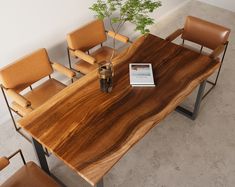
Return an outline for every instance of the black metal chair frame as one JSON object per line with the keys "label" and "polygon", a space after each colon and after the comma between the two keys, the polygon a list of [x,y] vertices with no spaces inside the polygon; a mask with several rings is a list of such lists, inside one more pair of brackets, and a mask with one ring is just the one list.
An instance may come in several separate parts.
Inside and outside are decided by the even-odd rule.
{"label": "black metal chair frame", "polygon": [[[26,164],[26,162],[23,154],[21,149],[18,150],[6,158],[9,160],[18,154],[20,154],[21,158],[22,161],[25,166]],[[62,186],[60,187],[66,187],[66,185],[59,179],[54,175],[52,173],[48,172],[45,171],[43,167],[41,167],[44,172],[45,172],[54,179]],[[42,156],[44,156],[44,150],[42,153]],[[32,141],[34,142],[33,139]],[[48,170],[49,172],[49,169]]]}
{"label": "black metal chair frame", "polygon": [[[201,83],[198,91],[196,100],[194,106],[193,111],[191,111],[181,106],[178,106],[175,110],[180,113],[193,120],[195,120],[198,115],[201,102],[215,87],[217,83],[220,73],[221,69],[225,56],[229,42],[228,41],[223,45],[225,45],[225,49],[224,49],[222,57],[220,66],[215,79],[216,80],[212,81],[206,80]],[[211,85],[211,87],[205,94],[204,92],[206,84],[207,83]],[[201,46],[200,53],[201,55],[204,46]],[[185,40],[183,38],[183,45]]]}
{"label": "black metal chair frame", "polygon": [[[4,90],[5,89],[3,85],[0,85],[2,93],[4,97],[5,102],[6,102],[7,107],[11,117],[14,127],[17,133],[18,133],[24,137],[25,139],[31,143],[32,143],[32,140],[25,135],[21,130],[21,127],[17,126],[14,116],[12,112],[13,112],[19,116],[20,117],[24,117],[12,108],[10,107],[6,94]],[[50,155],[50,154],[46,148],[44,148],[45,150],[44,152],[47,157],[51,156]],[[30,90],[33,90],[32,86],[29,86]],[[51,77],[49,74],[49,79],[51,79]]]}
{"label": "black metal chair frame", "polygon": [[[76,72],[81,74],[84,75],[83,73],[79,71],[72,67],[72,65],[70,51],[74,51],[75,50],[71,49],[67,46],[67,54],[68,58],[69,66],[70,69],[76,71]],[[90,52],[90,51],[88,50],[86,51],[89,56]],[[103,43],[98,44],[102,47],[103,47]],[[129,40],[128,42],[130,43],[134,43],[133,42]],[[105,31],[106,33],[109,31]],[[77,58],[79,57],[74,57]]]}
{"label": "black metal chair frame", "polygon": [[6,158],[9,160],[18,154],[20,154],[23,164],[26,165],[26,162],[22,152],[20,148],[19,150],[18,150],[11,155]]}
{"label": "black metal chair frame", "polygon": [[[67,54],[68,58],[69,66],[70,69],[77,72],[78,73],[83,74],[81,75],[86,75],[76,69],[72,67],[71,56],[70,51],[74,51],[74,50],[69,48],[68,46],[67,48]],[[89,50],[87,51],[86,51],[88,55],[90,54]],[[102,48],[103,44],[103,43],[101,43],[100,45]],[[74,57],[77,58],[79,57]]]}

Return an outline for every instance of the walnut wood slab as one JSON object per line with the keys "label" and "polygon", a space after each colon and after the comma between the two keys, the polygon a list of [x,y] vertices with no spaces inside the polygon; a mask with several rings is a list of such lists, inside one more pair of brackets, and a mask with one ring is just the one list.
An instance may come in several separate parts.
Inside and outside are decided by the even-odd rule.
{"label": "walnut wood slab", "polygon": [[[148,132],[151,128],[155,126],[177,107],[196,87],[219,67],[220,62],[177,45],[152,35],[148,35],[138,39],[134,44],[121,55],[114,59],[115,74],[113,91],[109,94],[103,93],[99,90],[99,83],[96,71],[90,73],[69,86],[49,100],[49,101],[19,121],[20,126],[33,136],[33,137],[52,152],[91,184],[95,185],[112,167],[126,152]],[[131,87],[129,83],[129,63],[142,62],[152,63],[156,87],[147,88]]]}

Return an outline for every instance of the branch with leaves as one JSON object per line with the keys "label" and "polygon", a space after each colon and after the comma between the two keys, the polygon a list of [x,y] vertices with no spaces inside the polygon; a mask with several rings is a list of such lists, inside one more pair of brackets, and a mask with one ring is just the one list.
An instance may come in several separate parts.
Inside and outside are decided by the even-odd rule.
{"label": "branch with leaves", "polygon": [[[146,27],[153,24],[154,23],[154,19],[149,16],[150,13],[154,12],[157,8],[161,6],[161,1],[151,0],[97,0],[90,8],[91,10],[95,12],[97,17],[100,19],[104,20],[105,18],[109,19],[109,23],[112,30],[115,34],[118,34],[126,22],[129,22],[135,25],[135,31],[140,31],[141,34],[145,34],[150,32],[150,30]],[[113,47],[115,51],[115,40],[114,38]],[[111,60],[113,56],[114,55],[112,55]]]}

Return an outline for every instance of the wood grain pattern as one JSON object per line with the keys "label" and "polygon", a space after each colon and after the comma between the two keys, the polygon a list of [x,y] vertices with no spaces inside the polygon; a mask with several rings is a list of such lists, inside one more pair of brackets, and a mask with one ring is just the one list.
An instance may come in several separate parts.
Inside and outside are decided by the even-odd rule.
{"label": "wood grain pattern", "polygon": [[[19,121],[19,124],[36,139],[45,146],[91,184],[95,185],[112,167],[129,149],[145,135],[148,131],[162,120],[178,106],[192,90],[216,70],[220,66],[220,61],[215,61],[206,56],[201,55],[152,35],[148,35],[139,39],[124,53],[114,60],[115,75],[113,91],[109,94],[103,93],[99,90],[99,83],[96,71],[90,73],[66,88],[48,101],[48,102]],[[154,78],[157,86],[153,88],[134,88],[129,85],[129,73],[128,64],[134,62],[149,62],[153,64]]]}

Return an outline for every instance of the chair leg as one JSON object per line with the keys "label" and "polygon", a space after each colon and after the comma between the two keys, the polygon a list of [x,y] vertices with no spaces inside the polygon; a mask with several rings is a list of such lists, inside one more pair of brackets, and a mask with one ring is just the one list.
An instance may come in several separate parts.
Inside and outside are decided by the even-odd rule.
{"label": "chair leg", "polygon": [[7,107],[11,117],[15,130],[18,131],[20,130],[20,127],[17,127],[16,123],[14,118],[10,107],[5,93],[3,87],[1,87],[1,90],[3,94],[5,101],[7,105]]}
{"label": "chair leg", "polygon": [[[21,135],[27,140],[31,143],[32,143],[31,139],[28,137],[22,132],[21,131],[21,127],[18,127],[14,118],[11,107],[9,105],[6,95],[2,86],[1,87],[1,88],[5,101],[7,105],[8,110],[10,114],[14,127],[17,133],[19,133]],[[47,149],[45,147],[45,151],[44,152],[47,157],[51,156],[50,155]],[[17,111],[13,111],[19,115],[21,115],[16,112]]]}
{"label": "chair leg", "polygon": [[224,52],[222,57],[221,64],[218,71],[215,82],[215,86],[217,83],[218,79],[221,69],[225,56],[227,49],[228,45],[228,41],[227,44],[226,44]]}
{"label": "chair leg", "polygon": [[[70,53],[69,48],[67,48],[67,53],[69,65],[69,68],[74,71],[78,73],[82,73],[81,72],[72,67],[72,65]],[[73,84],[73,80],[71,80],[72,82]]]}
{"label": "chair leg", "polygon": [[208,83],[211,85],[213,86],[206,92],[202,98],[203,99],[211,92],[216,85],[219,77],[222,66],[226,52],[227,51],[228,43],[225,45],[225,48],[222,58],[220,66],[218,71],[214,82],[210,81],[207,80],[207,84]]}
{"label": "chair leg", "polygon": [[21,128],[17,126],[16,122],[13,115],[11,107],[10,107],[5,93],[3,87],[1,87],[2,92],[6,103],[7,105],[7,107],[11,117],[15,130],[30,142],[32,141],[26,136],[26,135],[21,132]]}
{"label": "chair leg", "polygon": [[69,68],[72,69],[71,60],[69,48],[67,48],[67,53],[69,64]]}

